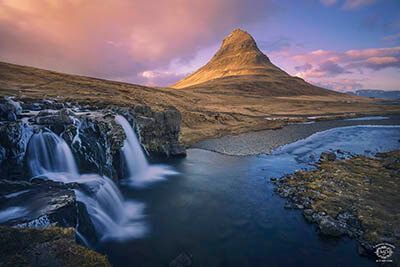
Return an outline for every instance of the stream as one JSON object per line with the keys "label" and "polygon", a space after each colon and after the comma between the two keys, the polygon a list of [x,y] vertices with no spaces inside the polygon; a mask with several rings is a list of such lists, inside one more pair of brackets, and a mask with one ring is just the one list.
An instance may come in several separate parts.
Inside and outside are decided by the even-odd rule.
{"label": "stream", "polygon": [[[301,211],[283,209],[285,200],[274,194],[273,190],[274,186],[270,181],[270,177],[278,177],[296,170],[313,168],[321,152],[342,150],[355,154],[364,154],[370,156],[379,151],[387,151],[400,148],[400,126],[367,126],[363,125],[337,128],[317,133],[305,139],[278,148],[270,155],[264,155],[240,157],[224,155],[200,149],[189,149],[187,158],[169,162],[180,174],[146,188],[136,189],[121,187],[122,193],[126,199],[136,199],[146,205],[145,213],[148,229],[147,235],[142,238],[121,242],[110,240],[101,244],[99,250],[108,254],[112,263],[116,266],[165,266],[182,252],[192,255],[194,266],[375,266],[374,262],[358,255],[355,241],[346,238],[336,239],[322,237],[316,233],[316,227],[307,223],[303,218]],[[338,157],[344,158],[352,155],[347,153],[337,153]]]}

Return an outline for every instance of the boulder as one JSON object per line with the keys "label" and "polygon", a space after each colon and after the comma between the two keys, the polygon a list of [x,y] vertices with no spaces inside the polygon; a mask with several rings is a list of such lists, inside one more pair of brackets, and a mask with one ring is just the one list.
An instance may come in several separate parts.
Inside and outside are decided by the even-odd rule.
{"label": "boulder", "polygon": [[4,120],[5,121],[14,121],[16,120],[18,115],[22,112],[22,109],[20,104],[21,103],[13,101],[10,97],[6,97],[4,98],[0,98],[0,121]]}
{"label": "boulder", "polygon": [[323,217],[319,223],[319,225],[320,233],[324,235],[336,237],[338,237],[344,234],[343,230],[340,226],[339,222],[328,216]]}
{"label": "boulder", "polygon": [[336,159],[336,154],[332,152],[323,152],[323,154],[322,152],[319,160],[322,162],[325,161],[335,161]]}

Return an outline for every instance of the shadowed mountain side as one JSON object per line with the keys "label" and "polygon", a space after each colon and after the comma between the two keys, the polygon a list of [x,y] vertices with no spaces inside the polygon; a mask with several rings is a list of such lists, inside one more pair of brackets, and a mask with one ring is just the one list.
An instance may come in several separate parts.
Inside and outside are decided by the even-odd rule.
{"label": "shadowed mountain side", "polygon": [[198,92],[203,92],[209,94],[220,94],[218,93],[226,94],[228,90],[237,93],[238,95],[257,96],[298,96],[302,95],[327,96],[342,96],[344,94],[314,86],[306,82],[302,78],[287,76],[277,80],[275,77],[264,75],[241,75],[239,76],[228,76],[214,79],[198,84],[193,85],[184,89],[187,90],[195,90]]}

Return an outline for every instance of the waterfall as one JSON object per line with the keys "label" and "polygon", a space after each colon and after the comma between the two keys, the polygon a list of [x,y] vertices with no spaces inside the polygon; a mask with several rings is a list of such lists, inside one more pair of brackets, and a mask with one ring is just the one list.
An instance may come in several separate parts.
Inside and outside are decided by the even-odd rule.
{"label": "waterfall", "polygon": [[122,181],[123,184],[127,184],[131,186],[140,188],[148,185],[155,182],[165,179],[165,176],[174,175],[179,174],[172,170],[167,166],[163,165],[149,165],[143,152],[140,144],[132,127],[126,119],[123,116],[117,115],[115,117],[116,122],[121,125],[126,135],[126,139],[124,140],[124,144],[121,150],[123,154],[124,159],[127,170],[127,179]]}
{"label": "waterfall", "polygon": [[148,167],[148,163],[142,150],[142,148],[131,126],[127,120],[123,116],[117,115],[115,118],[116,122],[120,124],[124,131],[126,135],[126,139],[124,140],[124,144],[122,149],[127,166],[129,175],[131,176],[136,173],[143,173]]}
{"label": "waterfall", "polygon": [[74,177],[78,176],[78,172],[74,158],[70,149],[65,141],[52,132],[47,131],[34,134],[29,142],[28,149],[28,164],[33,176],[37,176],[49,173],[66,173]]}
{"label": "waterfall", "polygon": [[123,239],[131,237],[141,237],[147,232],[146,228],[142,221],[143,217],[144,204],[132,201],[125,201],[115,184],[108,178],[98,179],[98,175],[82,175],[81,177],[84,189],[76,192],[77,198],[79,200],[86,204],[87,210],[91,218],[97,233],[101,233],[100,238],[101,240],[112,239]]}
{"label": "waterfall", "polygon": [[[51,131],[48,130],[39,132],[32,137],[29,143],[27,153],[28,165],[34,177],[40,176],[52,180],[65,183],[75,182],[80,184],[79,189],[75,189],[77,200],[84,203],[100,240],[111,239],[123,239],[143,236],[146,232],[146,228],[142,221],[143,215],[144,205],[136,202],[126,202],[123,198],[117,186],[108,178],[93,174],[80,175],[77,169],[74,157],[69,147],[66,142]],[[8,217],[8,214],[0,214],[0,217]]]}

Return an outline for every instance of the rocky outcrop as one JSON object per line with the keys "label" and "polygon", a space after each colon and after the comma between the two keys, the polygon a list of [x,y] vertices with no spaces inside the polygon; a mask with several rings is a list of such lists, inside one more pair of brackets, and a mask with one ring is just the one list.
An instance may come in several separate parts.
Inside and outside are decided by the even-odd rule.
{"label": "rocky outcrop", "polygon": [[27,172],[24,166],[24,159],[26,150],[30,139],[33,134],[33,130],[26,122],[18,121],[9,121],[0,126],[0,179],[20,179],[27,176]]}
{"label": "rocky outcrop", "polygon": [[75,194],[76,189],[80,190],[82,185],[75,183],[69,183],[67,184],[36,178],[31,181],[33,182],[21,181],[0,180],[0,224],[13,227],[20,228],[32,227],[39,228],[54,226],[61,227],[73,227],[82,235],[86,237],[90,244],[94,244],[98,241],[95,229],[84,204],[78,201]]}
{"label": "rocky outcrop", "polygon": [[153,111],[150,107],[144,106],[136,106],[133,110],[132,114],[135,119],[137,135],[140,141],[150,155],[155,155],[163,157],[184,156],[186,155],[185,146],[179,142],[180,124],[182,117],[180,111],[171,106],[162,111]]}
{"label": "rocky outcrop", "polygon": [[[291,175],[287,175],[275,182],[278,186],[274,189],[281,197],[288,198],[285,208],[303,209],[303,216],[308,222],[317,224],[320,234],[332,237],[339,237],[345,235],[358,240],[358,252],[363,255],[375,257],[376,246],[383,243],[388,243],[396,247],[400,246],[400,229],[398,224],[400,211],[398,207],[388,203],[396,203],[400,201],[399,196],[400,150],[384,153],[377,153],[375,158],[369,158],[362,156],[355,156],[342,160],[335,160],[334,153],[322,153],[318,168],[312,171],[298,171]],[[400,251],[396,248],[392,259],[397,265],[400,261]]]}
{"label": "rocky outcrop", "polygon": [[61,133],[61,137],[69,144],[78,164],[78,168],[81,173],[96,173],[118,180],[121,166],[120,153],[125,137],[123,130],[120,125],[115,122],[114,115],[108,112],[88,112],[80,115],[70,115],[74,122]]}
{"label": "rocky outcrop", "polygon": [[16,120],[18,115],[21,113],[22,109],[19,103],[12,100],[13,99],[9,97],[7,98],[0,98],[0,121],[6,120],[7,121],[14,121]]}
{"label": "rocky outcrop", "polygon": [[335,161],[336,159],[336,154],[332,152],[322,152],[319,160],[320,162],[327,161]]}
{"label": "rocky outcrop", "polygon": [[122,176],[123,162],[120,151],[126,138],[123,129],[115,120],[115,115],[119,114],[125,117],[134,128],[141,144],[149,157],[171,157],[182,156],[186,154],[185,147],[179,141],[181,113],[173,107],[168,107],[160,111],[156,111],[147,106],[123,107],[111,107],[101,109],[97,106],[83,105],[68,103],[58,103],[50,100],[19,102],[3,98],[1,104],[4,110],[13,114],[10,118],[1,112],[0,135],[0,178],[4,179],[19,180],[27,179],[29,174],[25,164],[26,149],[32,135],[44,129],[49,129],[64,139],[71,148],[81,173],[97,173],[117,180]]}
{"label": "rocky outcrop", "polygon": [[34,228],[15,228],[0,226],[0,266],[68,266],[111,266],[106,256],[75,243],[75,232],[73,228],[64,228],[52,227],[40,229]]}

